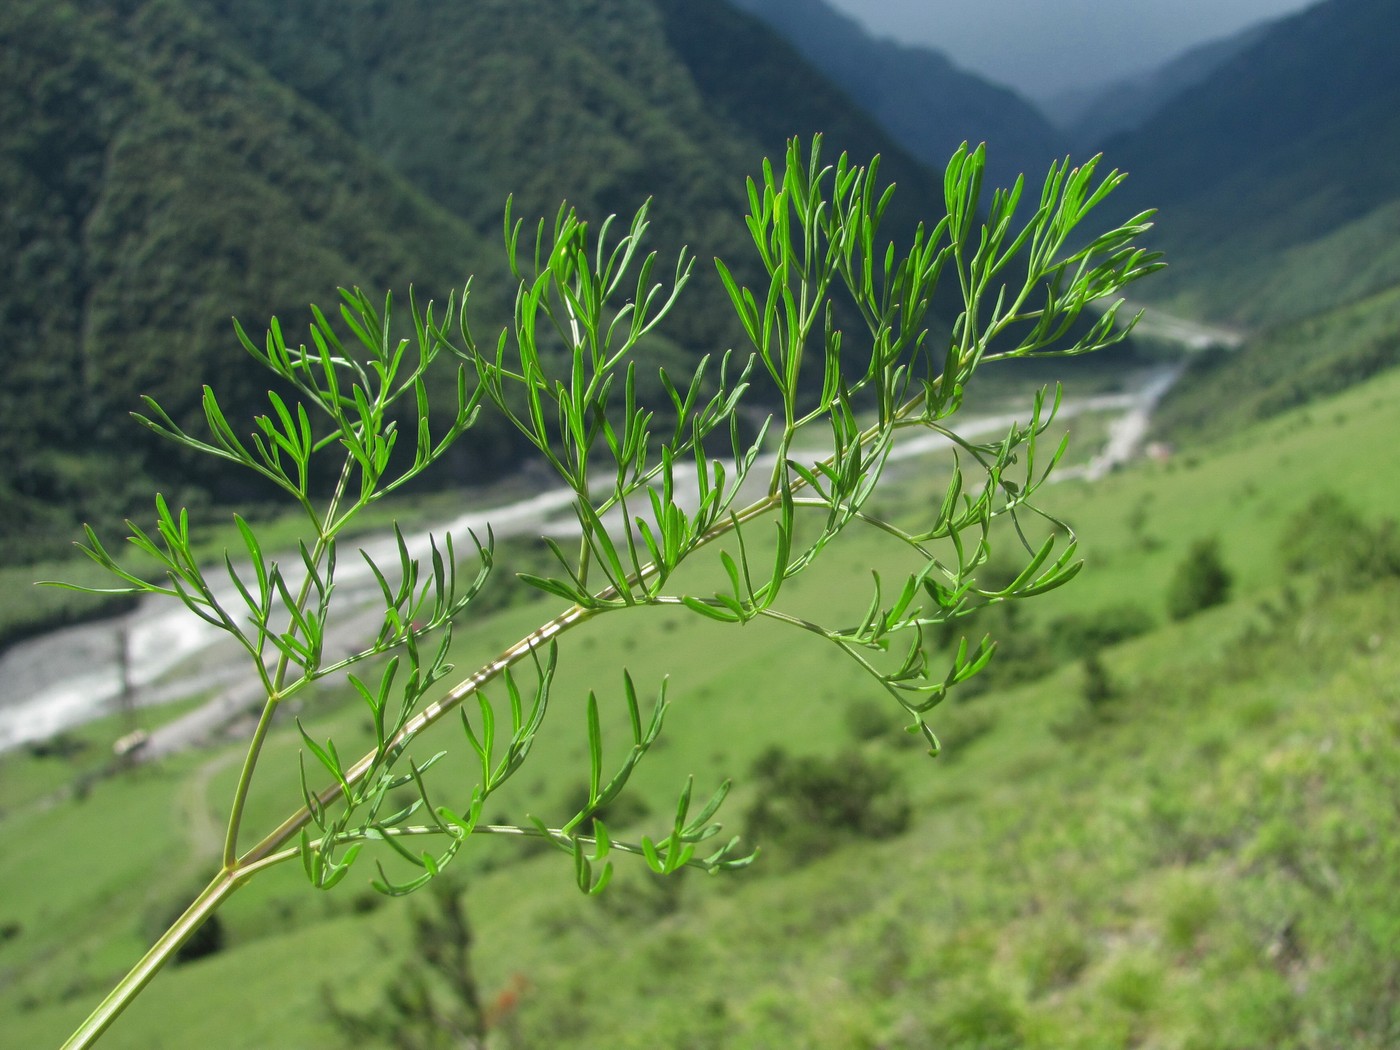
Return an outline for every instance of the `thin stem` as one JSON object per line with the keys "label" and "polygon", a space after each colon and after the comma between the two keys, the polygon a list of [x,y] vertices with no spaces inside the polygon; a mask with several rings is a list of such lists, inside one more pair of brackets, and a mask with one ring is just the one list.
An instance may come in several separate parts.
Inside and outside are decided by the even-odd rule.
{"label": "thin stem", "polygon": [[[541,828],[512,825],[495,825],[477,824],[471,833],[546,839],[553,842],[580,843],[584,845],[598,845],[597,836],[576,834],[564,828]],[[241,873],[245,878],[281,863],[297,858],[301,852],[299,847],[285,848],[241,869]],[[403,827],[377,829],[378,834],[389,837],[439,836],[444,832],[435,825],[412,825]],[[645,856],[644,848],[634,843],[609,838],[609,849],[637,856]],[[338,845],[360,840],[362,836],[354,834],[344,834],[334,837]],[[688,866],[707,867],[702,859],[694,858],[687,862]],[[323,846],[324,840],[312,839],[310,845],[313,850]]]}
{"label": "thin stem", "polygon": [[62,1050],[77,1050],[91,1046],[107,1029],[154,977],[168,960],[246,879],[245,874],[222,869],[180,917],[151,947],[136,966],[123,977],[102,1002],[63,1045]]}
{"label": "thin stem", "polygon": [[278,705],[276,700],[270,696],[262,708],[258,722],[249,744],[235,790],[223,848],[222,863],[226,870],[233,869],[237,859],[237,841],[255,768]]}
{"label": "thin stem", "polygon": [[[282,695],[289,663],[288,653],[283,649],[272,678],[272,688],[265,702],[245,756],[233,797],[225,837],[222,861],[225,870],[234,870],[237,854],[237,843],[248,796],[263,746]],[[336,531],[349,520],[349,514],[340,522],[334,521],[353,467],[353,457],[347,456],[335,489],[330,499],[322,522],[319,527],[311,563],[318,568]],[[309,570],[302,582],[296,601],[296,610],[303,611],[311,591],[313,574]],[[290,629],[295,630],[295,622]]]}
{"label": "thin stem", "polygon": [[[344,787],[338,782],[320,791],[316,796],[317,806],[329,806],[342,797],[346,787],[352,787],[361,782],[385,752],[392,752],[405,746],[420,733],[506,671],[567,630],[600,614],[605,609],[588,609],[575,605],[517,642],[407,722],[384,747],[364,754],[346,773]],[[240,870],[249,868],[271,857],[312,821],[312,810],[304,805],[237,860]],[[612,592],[611,588],[599,597],[605,600]]]}

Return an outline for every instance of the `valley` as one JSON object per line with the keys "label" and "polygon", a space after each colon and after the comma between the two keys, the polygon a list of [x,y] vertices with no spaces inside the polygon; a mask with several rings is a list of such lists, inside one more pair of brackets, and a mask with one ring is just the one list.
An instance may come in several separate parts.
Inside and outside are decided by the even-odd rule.
{"label": "valley", "polygon": [[[242,671],[247,656],[223,634],[166,601],[149,598],[131,612],[20,642],[0,653],[0,753],[52,736],[126,708],[139,709],[201,695],[210,697],[201,706],[151,730],[136,759],[151,762],[189,746],[208,742],[227,726],[256,712],[264,698]],[[1109,439],[1100,450],[1079,450],[1091,456],[1077,471],[1096,479],[1126,463],[1139,449],[1149,415],[1180,370],[1167,368],[1136,379],[1136,388],[1123,393],[1067,399],[1058,415],[1065,423],[1087,414],[1106,416]],[[497,538],[566,536],[578,526],[566,516],[572,495],[558,487],[502,506],[474,511],[407,536],[409,549],[416,558],[427,555],[431,537],[486,535],[488,527]],[[349,650],[374,630],[378,593],[368,569],[361,564],[348,567],[340,574],[341,614],[327,640],[332,650]],[[969,439],[987,438],[1005,431],[1018,417],[1005,414],[970,418],[958,431]],[[946,440],[926,436],[896,447],[891,462],[933,457],[950,446]],[[395,549],[393,534],[364,535],[357,545],[381,563]],[[1209,331],[1176,321],[1171,331]],[[225,583],[222,599],[236,603],[236,591]],[[1078,476],[1072,467],[1063,476]]]}
{"label": "valley", "polygon": [[[1301,1014],[1320,1032],[1385,1032],[1388,839],[1368,836],[1325,839],[1327,827],[1367,827],[1397,787],[1381,756],[1395,747],[1396,583],[1382,576],[1339,589],[1324,562],[1281,583],[1278,548],[1314,491],[1357,491],[1371,471],[1346,450],[1391,431],[1394,375],[1168,464],[1138,463],[1092,486],[1070,481],[1053,500],[1081,534],[1089,563],[1081,584],[1028,606],[1030,625],[1141,608],[1155,625],[1100,652],[1116,698],[1100,710],[1083,701],[1080,660],[945,706],[935,718],[946,752],[932,765],[894,729],[856,744],[845,721],[865,688],[828,660],[761,631],[727,635],[692,624],[684,648],[664,619],[624,639],[586,636],[567,652],[566,696],[586,686],[612,692],[619,657],[642,682],[673,674],[684,699],[673,715],[681,747],[659,754],[640,791],[644,799],[688,769],[704,778],[754,761],[767,740],[817,754],[851,747],[898,768],[921,813],[908,832],[885,844],[855,845],[794,869],[775,851],[761,870],[730,885],[685,882],[682,911],[614,915],[620,905],[566,894],[565,860],[483,845],[468,871],[480,943],[480,977],[490,989],[530,976],[519,1019],[526,1031],[556,1030],[567,1011],[577,1038],[642,1046],[675,1024],[700,1025],[711,1001],[725,1004],[713,1039],[769,1040],[782,1031],[810,1046],[844,1046],[854,1033],[990,1031],[1045,1032],[1055,1045],[1090,1045],[1108,1032],[1184,1032],[1285,1045]],[[236,746],[188,752],[90,787],[83,797],[32,810],[22,800],[71,761],[12,753],[0,766],[12,849],[0,865],[6,885],[18,887],[57,840],[94,841],[96,815],[137,852],[111,897],[89,897],[89,874],[48,880],[46,904],[13,895],[3,917],[23,931],[0,949],[12,1033],[39,1046],[52,1042],[85,1006],[44,998],[51,966],[99,979],[105,955],[78,962],[100,940],[131,952],[141,936],[129,916],[166,898],[183,876],[168,865],[207,824],[174,815],[224,797]],[[405,904],[387,903],[352,919],[353,892],[315,900],[291,871],[244,892],[225,917],[234,942],[211,960],[173,969],[112,1035],[113,1045],[145,1046],[172,1022],[189,1038],[221,1040],[236,1026],[252,1044],[276,1037],[318,1046],[331,1037],[315,1005],[316,987],[335,973],[308,959],[357,959],[368,977],[382,965],[374,936],[402,952]],[[1161,594],[1187,543],[1208,522],[1221,529],[1236,589],[1229,604],[1178,624],[1161,618]],[[303,989],[263,1028],[235,1020],[220,987]],[[518,634],[541,615],[535,604],[466,626],[459,645],[480,652]],[[568,795],[568,711],[541,768],[559,770],[525,787],[532,806]],[[355,739],[356,707],[318,703],[318,731]],[[699,1000],[657,996],[648,970],[682,975]],[[1368,524],[1400,513],[1392,492],[1368,508]],[[292,758],[296,734],[279,732],[273,764]],[[850,572],[838,570],[817,590],[849,588]],[[625,1036],[606,1020],[621,1008],[632,1018]],[[743,824],[744,776],[729,820]],[[905,498],[919,502],[918,472],[905,480]],[[959,1012],[978,988],[978,1022]],[[879,942],[905,962],[880,964]],[[706,655],[718,644],[728,653],[722,668]],[[765,664],[770,678],[738,685]],[[772,661],[774,645],[801,661]],[[41,931],[25,916],[48,915]]]}
{"label": "valley", "polygon": [[[154,491],[188,508],[213,576],[244,540],[227,522],[238,510],[294,565],[301,527],[261,484],[158,440],[128,416],[153,395],[193,434],[208,431],[201,385],[216,387],[233,426],[267,410],[267,380],[228,323],[234,314],[258,347],[271,317],[294,345],[341,286],[394,297],[393,338],[460,305],[483,347],[515,322],[534,238],[567,199],[593,228],[648,201],[656,281],[669,288],[683,244],[696,262],[683,305],[637,354],[636,399],[669,410],[668,377],[690,374],[701,354],[751,346],[711,260],[761,289],[744,184],[794,136],[826,135],[824,156],[881,157],[881,182],[897,185],[879,234],[902,243],[944,214],[943,163],[962,140],[989,142],[989,192],[1026,172],[1025,216],[1050,160],[1096,153],[1130,173],[1104,222],[1157,208],[1146,244],[1169,264],[1127,292],[1144,319],[1129,341],[1103,354],[993,364],[971,382],[952,429],[992,444],[1019,420],[1037,387],[1063,381],[1066,396],[1045,444],[1070,441],[1030,530],[1076,541],[1083,568],[1069,586],[930,629],[919,649],[938,662],[990,635],[995,656],[927,715],[942,749],[933,759],[903,712],[831,645],[778,622],[721,623],[682,606],[611,611],[563,637],[548,724],[440,884],[471,921],[468,973],[491,1017],[484,1047],[780,1047],[981,1050],[1387,1050],[1400,1045],[1400,842],[1391,834],[1400,790],[1400,457],[1400,80],[1387,0],[1322,0],[1046,113],[935,49],[874,37],[822,0],[482,0],[445,17],[435,0],[13,0],[0,11],[0,363],[0,1012],[5,1046],[58,1046],[216,871],[246,746],[264,698],[241,650],[173,602],[113,604],[31,586],[36,578],[105,582],[70,552],[86,521],[116,550],[125,516],[148,528]],[[345,1008],[401,1025],[358,1037],[366,1047],[445,1044],[455,977],[434,970],[419,934],[459,940],[429,891],[397,899],[369,884],[418,870],[376,841],[341,885],[317,893],[295,860],[263,871],[219,909],[208,954],[170,964],[102,1038],[102,1048],[346,1046]],[[559,599],[505,582],[558,568],[539,537],[570,546],[580,527],[526,438],[494,411],[443,459],[441,477],[375,505],[343,547],[328,652],[347,652],[382,628],[379,586],[353,549],[396,564],[395,527],[417,555],[450,530],[471,571],[469,532],[497,540],[496,578],[455,624],[446,654],[458,679],[560,612]],[[562,823],[590,794],[590,747],[624,762],[635,726],[622,696],[634,684],[645,705],[666,689],[666,731],[605,817],[618,842],[668,834],[678,792],[734,785],[716,820],[761,854],[743,871],[659,878],[617,849],[614,882],[599,896],[578,893],[578,860],[502,828]],[[322,773],[311,743],[358,755],[375,747],[375,719],[351,684],[328,679],[270,719],[242,843],[277,827]],[[889,535],[850,530],[819,569],[785,585],[791,619],[862,623],[874,573],[897,581]],[[944,502],[953,458],[940,435],[894,446],[872,514],[912,525]],[[478,714],[472,703],[412,744],[446,806],[469,812]],[[952,262],[928,313],[930,358],[940,360],[962,309]],[[737,590],[737,547],[721,543],[685,583],[695,595]],[[434,413],[456,408],[451,360],[424,384]],[[502,246],[506,201],[523,230],[516,274]],[[1020,567],[995,556],[977,578],[994,590]],[[832,327],[864,333],[853,303],[841,302]],[[510,691],[489,689],[503,736]],[[816,367],[800,377],[808,399],[826,384]],[[564,325],[548,365],[570,361]],[[1014,549],[1022,521],[991,534]]]}

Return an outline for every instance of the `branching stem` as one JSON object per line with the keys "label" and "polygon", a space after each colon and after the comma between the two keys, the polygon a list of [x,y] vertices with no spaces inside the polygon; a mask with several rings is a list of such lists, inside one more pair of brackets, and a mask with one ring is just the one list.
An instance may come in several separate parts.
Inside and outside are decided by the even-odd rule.
{"label": "branching stem", "polygon": [[[792,141],[781,178],[765,161],[762,187],[749,180],[749,229],[771,282],[756,296],[718,262],[721,279],[755,352],[735,382],[724,357],[718,393],[706,403],[703,360],[688,385],[659,377],[676,415],[675,435],[657,460],[648,455],[652,409],[639,403],[631,350],[670,310],[691,269],[683,251],[668,295],[651,278],[655,254],[643,259],[630,298],[623,282],[646,226],[646,205],[611,249],[605,220],[590,259],[588,227],[565,205],[551,228],[539,222],[530,275],[520,255],[521,226],[506,209],[506,248],[519,287],[513,321],[491,355],[479,350],[460,313],[464,349],[455,348],[431,314],[413,309],[419,359],[399,378],[408,340],[391,340],[388,298],[381,316],[363,292],[343,292],[341,315],[361,345],[349,350],[315,306],[311,349],[289,350],[274,319],[263,351],[237,329],[244,346],[332,420],[330,432],[314,436],[305,403],[289,407],[274,393],[249,446],[205,388],[209,442],[189,436],[153,401],[146,425],[190,448],[241,464],[292,494],[313,520],[315,542],[298,549],[307,572],[294,593],[244,521],[236,519],[257,573],[256,591],[228,567],[257,632],[248,635],[220,603],[195,564],[184,511],[177,521],[158,496],[164,552],[135,525],[133,543],[162,562],[171,585],[152,584],[118,566],[89,529],[87,553],[138,591],[173,595],[208,622],[234,635],[254,660],[267,694],[234,790],[218,874],[64,1045],[89,1047],[207,918],[254,874],[300,856],[314,885],[328,889],[342,878],[362,845],[377,840],[423,872],[407,883],[376,882],[384,892],[405,893],[435,877],[471,833],[543,838],[573,854],[579,886],[591,894],[608,884],[608,850],[639,855],[659,874],[690,865],[718,871],[748,862],[727,856],[736,839],[706,859],[695,858],[695,845],[720,829],[709,822],[728,790],[727,780],[694,818],[688,781],[668,837],[613,843],[599,817],[660,733],[668,702],[663,685],[647,724],[630,675],[623,674],[633,739],[617,772],[605,780],[598,700],[588,696],[589,791],[586,805],[559,827],[478,824],[484,802],[525,760],[546,711],[557,638],[604,613],[637,605],[674,606],[737,625],[761,617],[833,642],[896,700],[937,752],[937,740],[920,715],[991,658],[987,639],[971,653],[965,639],[942,681],[927,675],[923,629],[964,615],[971,601],[1001,601],[1047,591],[1074,576],[1073,542],[1052,561],[1053,535],[1037,548],[1014,522],[1029,558],[1014,582],[1000,590],[978,589],[972,574],[988,560],[991,520],[1024,507],[1054,465],[1035,471],[1036,439],[1049,423],[1038,396],[1032,421],[993,444],[975,445],[941,423],[961,405],[963,386],[985,359],[1093,350],[1116,341],[1114,306],[1066,350],[1053,348],[1086,305],[1157,269],[1156,258],[1128,245],[1148,224],[1142,214],[1056,263],[1068,232],[1122,178],[1114,172],[1091,191],[1094,168],[1051,167],[1037,212],[1007,246],[1021,185],[995,197],[970,258],[984,158],[982,149],[957,151],[944,178],[948,214],[928,235],[921,226],[906,259],[877,249],[876,230],[890,195],[873,184],[877,167],[819,166],[819,139],[808,156]],[[339,535],[356,513],[424,470],[473,422],[483,402],[497,407],[573,490],[582,534],[575,559],[547,540],[565,570],[557,580],[521,573],[525,582],[564,599],[569,607],[423,706],[447,674],[452,618],[469,603],[493,567],[492,545],[477,543],[481,571],[472,587],[459,595],[451,536],[427,563],[413,556],[396,525],[400,579],[368,562],[386,604],[377,640],[339,662],[321,663]],[[254,776],[283,700],[321,676],[377,656],[388,657],[378,686],[347,676],[372,712],[377,745],[349,766],[302,728],[303,743],[333,781],[314,793],[303,772],[303,805],[247,850],[239,844]],[[786,580],[799,574],[853,521],[871,526],[900,541],[919,563],[891,594],[875,575],[874,597],[855,626],[836,629],[773,606]],[[865,510],[898,432],[911,426],[943,434],[982,469],[982,481],[965,492],[959,461],[932,526],[916,534]],[[481,774],[464,816],[431,801],[424,775],[441,755],[420,763],[406,752],[414,740],[473,697],[481,710],[462,722]],[[683,560],[731,535],[736,543],[718,555],[731,589],[708,597],[660,593]],[[870,361],[863,374],[845,376],[831,284],[839,276],[870,332]],[[456,417],[436,445],[430,437],[426,370],[442,348],[458,357]],[[964,302],[940,361],[923,322],[945,261],[955,269]],[[752,443],[740,438],[739,402],[760,359],[778,388],[774,410]],[[774,468],[759,500],[731,510],[775,418],[780,418]],[[338,480],[321,515],[310,498],[311,457],[333,447],[344,455]],[[816,463],[792,459],[795,434],[825,417],[831,424],[832,452]],[[778,522],[770,569],[754,565],[744,527],[770,514]],[[700,507],[685,511],[673,490],[676,463],[694,458]],[[810,401],[802,355],[821,337],[821,392]],[[534,658],[539,680],[533,708],[526,704],[511,669]],[[1009,289],[991,280],[1011,259],[1027,256],[1027,279]],[[989,341],[1025,320],[1035,324],[1015,348],[992,353]],[[704,441],[727,423],[734,462],[711,458]],[[417,404],[416,426],[400,432],[388,411],[402,396]],[[798,510],[827,514],[817,537],[795,540]],[[908,644],[902,666],[884,671],[867,654],[889,654],[896,635]],[[445,838],[445,853],[414,855],[400,840]],[[418,792],[412,806],[380,814],[389,794],[403,788]],[[595,500],[589,479],[604,476],[611,454],[614,480]],[[417,643],[441,629],[437,656],[426,660]],[[622,516],[621,543],[601,516],[614,507]],[[860,426],[858,406],[873,395],[875,422]],[[391,480],[385,472],[410,450],[413,464]],[[503,682],[508,699],[493,706],[483,691]],[[1024,452],[1025,482],[1009,480],[1019,451]],[[1043,310],[1025,309],[1032,293],[1044,290]],[[518,351],[518,369],[505,361],[511,335]],[[626,400],[620,424],[609,397]],[[946,541],[945,564],[930,547]],[[417,812],[432,823],[405,824]]]}

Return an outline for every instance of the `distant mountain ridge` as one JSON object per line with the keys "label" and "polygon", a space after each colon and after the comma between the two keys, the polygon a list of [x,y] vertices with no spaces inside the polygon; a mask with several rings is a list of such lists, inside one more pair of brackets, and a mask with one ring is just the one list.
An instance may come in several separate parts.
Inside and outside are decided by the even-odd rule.
{"label": "distant mountain ridge", "polygon": [[1199,83],[1185,90],[1138,128],[1103,145],[1109,161],[1133,174],[1125,190],[1129,202],[1160,208],[1158,227],[1172,266],[1147,294],[1169,298],[1184,312],[1250,324],[1301,317],[1400,283],[1400,51],[1387,30],[1395,15],[1392,0],[1329,0],[1279,21]]}
{"label": "distant mountain ridge", "polygon": [[862,106],[897,140],[922,161],[939,170],[960,142],[988,142],[988,172],[997,185],[1009,186],[1018,174],[1026,173],[1034,184],[1051,161],[1066,154],[1069,140],[1031,104],[1013,91],[957,68],[944,54],[927,47],[913,46],[871,36],[854,20],[822,0],[730,0],[770,25]]}
{"label": "distant mountain ridge", "polygon": [[1272,22],[1249,26],[1240,32],[1190,48],[1154,69],[1104,85],[1068,92],[1044,106],[1050,117],[1078,148],[1095,148],[1114,135],[1132,131],[1183,92],[1201,82],[1268,32]]}

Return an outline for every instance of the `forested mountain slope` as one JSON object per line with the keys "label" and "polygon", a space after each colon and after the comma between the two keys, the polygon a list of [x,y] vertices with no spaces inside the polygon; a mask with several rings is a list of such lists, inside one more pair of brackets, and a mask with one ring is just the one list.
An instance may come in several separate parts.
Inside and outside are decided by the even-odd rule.
{"label": "forested mountain slope", "polygon": [[1132,201],[1160,207],[1159,230],[1174,267],[1148,294],[1171,297],[1186,312],[1249,323],[1297,318],[1380,290],[1400,280],[1400,56],[1387,29],[1395,14],[1390,0],[1328,0],[1276,24],[1209,77],[1184,92],[1135,131],[1105,145],[1109,161],[1134,173],[1128,191]]}
{"label": "forested mountain slope", "polygon": [[[418,0],[379,2],[164,0],[14,1],[0,10],[0,192],[6,204],[0,292],[0,346],[8,377],[0,394],[0,557],[24,553],[41,537],[64,545],[79,519],[105,520],[145,503],[152,478],[180,482],[180,467],[126,418],[141,392],[155,395],[185,422],[197,414],[200,383],[212,383],[240,417],[260,400],[265,381],[234,340],[228,318],[236,314],[256,333],[275,312],[297,333],[311,301],[330,305],[340,284],[442,297],[475,271],[476,322],[490,334],[509,317],[499,245],[501,208],[511,192],[520,216],[552,216],[566,195],[590,218],[631,211],[655,194],[655,245],[671,252],[688,243],[702,261],[668,352],[721,349],[735,341],[708,257],[748,258],[742,177],[794,133],[826,132],[832,150],[885,154],[885,174],[903,186],[892,227],[924,211],[935,181],[790,48],[756,21],[716,1],[645,0],[564,6],[536,0],[445,6]],[[509,446],[487,434],[488,456],[463,456],[462,476],[508,467]],[[220,498],[256,495],[204,474]]]}
{"label": "forested mountain slope", "polygon": [[[565,196],[585,215],[628,214],[651,196],[658,244],[689,244],[700,255],[741,256],[749,240],[739,216],[746,199],[742,176],[782,149],[789,136],[823,131],[833,152],[845,148],[858,157],[882,153],[888,177],[902,186],[899,216],[912,223],[930,197],[934,182],[843,94],[763,25],[718,0],[636,0],[562,4],[541,0],[454,4],[448,18],[433,0],[346,4],[337,0],[187,0],[188,4],[266,68],[437,202],[496,238],[505,196],[514,194],[518,215],[551,217]],[[695,346],[712,344],[714,335],[694,331],[685,337]],[[695,323],[712,324],[715,310],[696,310]]]}
{"label": "forested mountain slope", "polygon": [[871,37],[859,24],[822,0],[734,0],[735,4],[769,23],[874,117],[912,153],[936,167],[963,141],[989,143],[988,170],[998,185],[1009,186],[1018,174],[1027,173],[1033,183],[1051,161],[1066,154],[1068,139],[1031,104],[1012,91],[956,67],[949,58],[935,49]]}
{"label": "forested mountain slope", "polygon": [[308,301],[330,299],[338,283],[445,291],[461,281],[482,243],[470,226],[422,196],[315,110],[239,55],[176,4],[16,3],[0,14],[0,102],[7,131],[0,146],[0,191],[6,204],[0,307],[6,382],[0,390],[0,485],[4,533],[67,528],[72,514],[99,515],[125,502],[124,484],[147,466],[142,434],[126,417],[140,391],[160,397],[183,419],[195,409],[200,381],[214,384],[238,405],[267,385],[233,339],[228,317],[237,313],[258,329],[273,312],[301,319]]}

